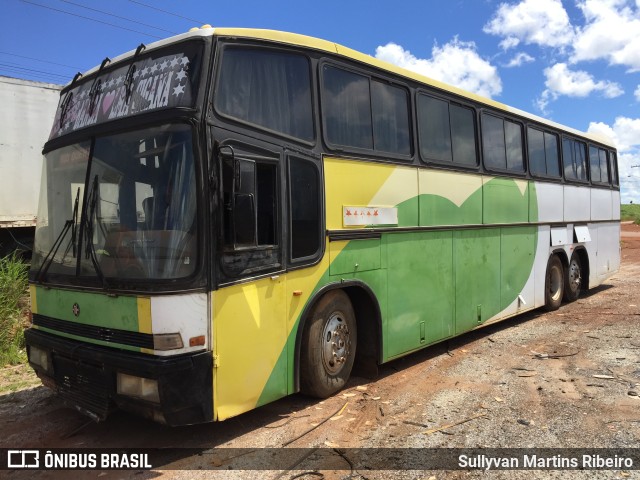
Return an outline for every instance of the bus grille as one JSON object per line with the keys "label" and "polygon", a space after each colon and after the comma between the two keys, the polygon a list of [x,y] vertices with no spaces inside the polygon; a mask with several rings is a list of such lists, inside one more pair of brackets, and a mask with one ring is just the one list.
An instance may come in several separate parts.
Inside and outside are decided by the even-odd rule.
{"label": "bus grille", "polygon": [[56,384],[59,393],[63,400],[96,420],[105,420],[109,412],[109,384],[111,379],[100,368],[76,361],[71,360],[59,355],[53,354],[53,360]]}
{"label": "bus grille", "polygon": [[115,343],[141,348],[154,349],[153,335],[142,333],[96,326],[62,320],[37,314],[33,314],[33,321],[34,325],[43,327],[64,333],[106,342]]}

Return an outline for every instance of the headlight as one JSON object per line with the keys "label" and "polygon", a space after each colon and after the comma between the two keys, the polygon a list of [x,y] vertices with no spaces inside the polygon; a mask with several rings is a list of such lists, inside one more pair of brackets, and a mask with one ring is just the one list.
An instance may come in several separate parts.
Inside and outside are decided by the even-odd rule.
{"label": "headlight", "polygon": [[117,394],[134,397],[153,402],[160,403],[160,400],[157,380],[149,379],[121,373],[117,373]]}
{"label": "headlight", "polygon": [[34,346],[29,346],[29,361],[35,365],[37,365],[43,369],[48,373],[50,369],[49,357],[46,351]]}
{"label": "headlight", "polygon": [[163,350],[161,351],[179,349],[183,348],[183,344],[181,336],[178,332],[173,334],[153,334],[154,348],[156,350]]}

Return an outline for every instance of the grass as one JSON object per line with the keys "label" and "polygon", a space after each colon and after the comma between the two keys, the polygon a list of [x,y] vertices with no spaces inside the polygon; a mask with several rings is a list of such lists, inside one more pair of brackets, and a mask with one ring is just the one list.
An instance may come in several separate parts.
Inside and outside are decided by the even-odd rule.
{"label": "grass", "polygon": [[640,225],[640,204],[627,204],[625,205],[621,205],[621,221],[632,221],[636,224]]}
{"label": "grass", "polygon": [[14,365],[26,362],[26,354],[24,346],[24,330],[27,321],[28,307],[28,297],[27,293],[28,279],[28,264],[24,263],[16,254],[0,258],[0,367],[10,364]]}

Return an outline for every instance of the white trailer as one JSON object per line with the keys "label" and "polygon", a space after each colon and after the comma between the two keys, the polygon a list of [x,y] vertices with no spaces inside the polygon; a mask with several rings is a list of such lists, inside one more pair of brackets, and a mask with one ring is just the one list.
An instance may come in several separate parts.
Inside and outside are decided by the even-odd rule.
{"label": "white trailer", "polygon": [[4,255],[17,248],[26,249],[32,245],[37,212],[42,162],[42,149],[49,136],[59,98],[62,85],[53,84],[0,76],[0,255]]}

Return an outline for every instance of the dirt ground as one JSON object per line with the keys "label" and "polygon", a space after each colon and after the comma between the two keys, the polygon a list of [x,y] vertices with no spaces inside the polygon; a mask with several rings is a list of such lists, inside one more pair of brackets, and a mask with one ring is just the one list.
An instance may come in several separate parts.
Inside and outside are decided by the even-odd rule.
{"label": "dirt ground", "polygon": [[[377,381],[354,377],[345,390],[323,402],[295,395],[221,423],[175,428],[164,427],[119,411],[98,425],[65,406],[42,385],[0,395],[0,448],[22,448],[193,447],[199,454],[182,450],[165,458],[161,466],[150,471],[74,471],[74,478],[139,479],[162,477],[170,479],[212,478],[293,478],[305,464],[297,465],[291,472],[231,471],[224,461],[212,459],[206,450],[215,447],[245,448],[282,447],[316,448],[409,447],[487,448],[500,447],[529,448],[538,447],[637,448],[640,441],[640,226],[625,224],[622,232],[622,270],[603,285],[584,294],[579,300],[550,313],[536,311],[470,333],[382,366]],[[341,467],[321,472],[324,478],[428,478],[640,478],[640,471],[617,469],[596,472],[536,471],[389,471],[351,470],[346,459]],[[26,368],[14,368],[0,372],[0,387],[13,375],[28,385],[31,375]],[[68,478],[66,472],[9,472],[13,478]],[[321,478],[308,473],[301,478]]]}

